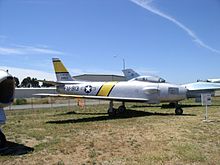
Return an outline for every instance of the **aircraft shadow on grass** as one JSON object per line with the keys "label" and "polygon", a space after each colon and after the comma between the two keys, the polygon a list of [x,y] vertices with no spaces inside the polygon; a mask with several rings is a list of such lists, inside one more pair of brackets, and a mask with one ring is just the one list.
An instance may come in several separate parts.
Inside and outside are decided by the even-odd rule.
{"label": "aircraft shadow on grass", "polygon": [[[145,108],[149,107],[150,108],[154,107],[158,107],[162,109],[166,109],[175,108],[175,105],[163,104],[161,105],[133,105],[132,108]],[[185,108],[197,107],[201,107],[203,105],[193,104],[184,104],[180,105],[180,107]]]}
{"label": "aircraft shadow on grass", "polygon": [[[161,105],[133,105],[132,108],[145,108],[160,107],[161,109],[165,109],[176,108],[174,107],[176,106],[167,104],[163,104]],[[186,108],[199,107],[204,107],[200,104],[180,104],[181,109],[182,108]],[[212,107],[220,106],[220,105],[214,104],[212,105],[208,105]]]}
{"label": "aircraft shadow on grass", "polygon": [[69,111],[71,112],[63,113],[62,113],[54,115],[52,116],[56,116],[69,115],[73,115],[71,114],[76,115],[106,115],[106,113],[78,113],[74,111]]}
{"label": "aircraft shadow on grass", "polygon": [[34,151],[34,148],[28,147],[22,144],[15,143],[13,142],[7,141],[5,146],[2,148],[0,148],[0,155],[3,156],[17,156],[27,154]]}
{"label": "aircraft shadow on grass", "polygon": [[[54,124],[59,124],[74,123],[91,122],[102,121],[109,120],[124,119],[137,117],[150,116],[177,116],[173,113],[166,113],[148,112],[142,111],[130,110],[126,110],[126,112],[122,114],[119,114],[115,116],[109,116],[105,113],[78,113],[74,112],[71,114],[82,115],[99,115],[101,114],[102,116],[89,117],[77,119],[71,119],[61,120],[49,121],[45,123]],[[180,116],[196,116],[193,114],[184,114]],[[69,115],[72,112],[68,112]]]}

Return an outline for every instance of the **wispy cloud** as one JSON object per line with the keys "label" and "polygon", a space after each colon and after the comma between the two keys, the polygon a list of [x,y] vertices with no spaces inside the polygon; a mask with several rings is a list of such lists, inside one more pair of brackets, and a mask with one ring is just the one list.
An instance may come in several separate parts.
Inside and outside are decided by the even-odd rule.
{"label": "wispy cloud", "polygon": [[25,78],[29,76],[29,77],[36,78],[42,80],[44,79],[49,80],[55,80],[55,74],[53,73],[37,70],[31,69],[20,68],[14,67],[0,66],[0,69],[7,70],[8,70],[11,75],[19,78],[20,82]]}
{"label": "wispy cloud", "polygon": [[54,50],[44,47],[25,46],[23,45],[16,45],[18,46],[10,47],[1,47],[0,45],[0,55],[30,55],[35,54],[36,56],[36,54],[59,55],[63,55],[64,53],[60,51]]}
{"label": "wispy cloud", "polygon": [[216,53],[220,54],[220,50],[215,49],[203,42],[192,30],[177,20],[171,16],[167,14],[163,13],[163,12],[156,8],[151,5],[152,0],[129,0],[134,3],[155,14],[159,16],[164,18],[173,23],[186,32],[192,39],[192,40],[200,46],[209,50],[215,53]]}

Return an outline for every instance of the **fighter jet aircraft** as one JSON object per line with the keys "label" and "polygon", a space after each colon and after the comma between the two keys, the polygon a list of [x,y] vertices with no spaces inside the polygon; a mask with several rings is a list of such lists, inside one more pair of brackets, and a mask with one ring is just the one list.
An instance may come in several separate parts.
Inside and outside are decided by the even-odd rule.
{"label": "fighter jet aircraft", "polygon": [[[10,105],[13,101],[14,97],[15,85],[13,77],[6,71],[2,70],[0,70],[0,126],[1,126],[6,123],[6,118],[5,113],[3,108]],[[6,142],[6,140],[5,136],[1,130],[0,131],[0,147],[4,146]]]}
{"label": "fighter jet aircraft", "polygon": [[[172,83],[168,83],[164,80],[160,78],[156,80],[155,79],[150,81],[144,77],[143,78],[139,77],[133,79],[129,81],[115,82],[91,82],[77,81],[73,80],[69,73],[59,58],[53,58],[53,63],[57,79],[57,82],[49,81],[43,81],[41,82],[50,83],[56,85],[57,90],[58,94],[36,94],[39,96],[65,97],[73,98],[94,99],[109,100],[109,106],[108,111],[109,115],[114,115],[119,113],[123,113],[126,109],[125,102],[139,102],[151,104],[156,104],[165,102],[172,103],[176,103],[187,98],[187,95],[190,90],[186,86],[173,84]],[[177,106],[175,112],[178,116],[184,112],[180,106]],[[122,103],[117,109],[113,108],[113,101],[118,101]],[[220,90],[220,86],[216,86],[215,88]]]}

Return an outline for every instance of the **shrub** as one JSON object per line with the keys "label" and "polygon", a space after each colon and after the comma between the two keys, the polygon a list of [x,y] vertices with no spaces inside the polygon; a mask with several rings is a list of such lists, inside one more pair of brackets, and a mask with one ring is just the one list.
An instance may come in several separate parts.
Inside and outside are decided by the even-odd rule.
{"label": "shrub", "polygon": [[27,104],[27,100],[23,98],[19,99],[16,99],[15,103],[16,105],[20,105]]}

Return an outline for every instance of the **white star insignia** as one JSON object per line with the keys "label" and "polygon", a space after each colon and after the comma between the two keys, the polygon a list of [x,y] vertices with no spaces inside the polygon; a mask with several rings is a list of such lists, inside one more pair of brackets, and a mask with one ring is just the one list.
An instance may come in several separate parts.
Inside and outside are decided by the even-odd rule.
{"label": "white star insignia", "polygon": [[91,85],[87,85],[86,87],[85,85],[85,91],[86,93],[90,93],[92,90],[92,86]]}

